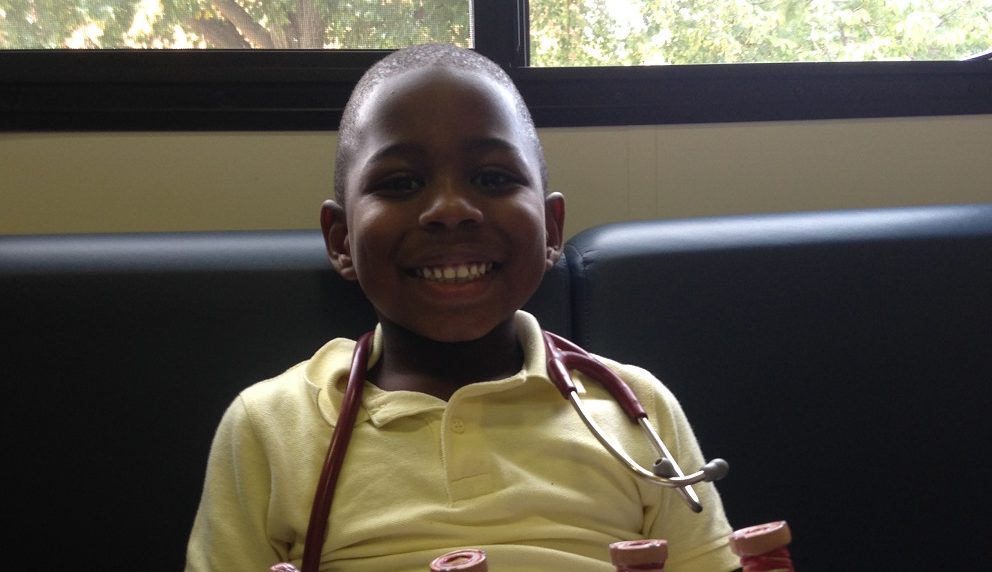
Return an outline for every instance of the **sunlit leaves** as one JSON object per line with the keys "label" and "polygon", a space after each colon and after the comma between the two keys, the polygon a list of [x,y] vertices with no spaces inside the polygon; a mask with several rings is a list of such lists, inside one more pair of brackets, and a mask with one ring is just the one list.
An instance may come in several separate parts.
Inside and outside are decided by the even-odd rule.
{"label": "sunlit leaves", "polygon": [[[992,0],[530,0],[531,64],[559,66],[719,63],[728,62],[843,61],[910,59],[959,59],[992,47]],[[0,0],[0,48],[263,48],[286,49],[319,47],[347,49],[393,48],[432,41],[471,45],[470,0]]]}
{"label": "sunlit leaves", "polygon": [[[992,0],[531,0],[532,64],[543,66],[781,62],[957,59],[992,48]],[[641,25],[629,26],[632,13],[641,16]]]}
{"label": "sunlit leaves", "polygon": [[262,47],[280,49],[315,47],[362,49],[393,48],[434,41],[471,46],[470,0],[0,0],[0,49],[44,49],[74,47],[101,48],[140,48],[197,47],[228,48]]}

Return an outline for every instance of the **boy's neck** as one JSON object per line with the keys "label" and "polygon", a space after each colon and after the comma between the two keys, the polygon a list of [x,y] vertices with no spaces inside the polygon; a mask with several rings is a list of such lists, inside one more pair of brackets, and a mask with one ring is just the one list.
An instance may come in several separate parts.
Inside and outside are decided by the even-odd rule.
{"label": "boy's neck", "polygon": [[502,379],[513,375],[521,369],[524,357],[522,348],[518,340],[513,317],[480,339],[467,342],[447,343],[430,340],[385,320],[381,320],[382,338],[382,352],[379,360],[369,374],[369,380],[384,390],[409,390],[430,394],[446,400],[459,388],[472,382]]}

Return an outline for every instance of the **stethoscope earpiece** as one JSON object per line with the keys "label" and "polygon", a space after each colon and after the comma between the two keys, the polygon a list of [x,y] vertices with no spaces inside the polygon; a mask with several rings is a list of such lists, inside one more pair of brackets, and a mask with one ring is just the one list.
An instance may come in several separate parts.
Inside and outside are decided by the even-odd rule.
{"label": "stethoscope earpiece", "polygon": [[723,458],[715,458],[702,466],[700,470],[706,475],[706,481],[716,481],[725,477],[729,471],[729,464]]}

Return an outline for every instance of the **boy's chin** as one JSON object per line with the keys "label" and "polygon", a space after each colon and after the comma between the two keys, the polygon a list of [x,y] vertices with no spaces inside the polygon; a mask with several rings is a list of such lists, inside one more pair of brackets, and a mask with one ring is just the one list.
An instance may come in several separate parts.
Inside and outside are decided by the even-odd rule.
{"label": "boy's chin", "polygon": [[500,331],[507,327],[507,332],[513,332],[513,314],[502,319],[478,320],[467,320],[463,318],[440,318],[427,320],[422,323],[404,324],[379,317],[380,321],[387,322],[418,337],[437,343],[454,344],[475,342],[483,339],[491,335],[499,335]]}
{"label": "boy's chin", "polygon": [[460,343],[469,343],[481,340],[493,333],[496,328],[483,326],[475,324],[471,326],[436,327],[439,325],[428,328],[421,329],[416,333],[422,337],[437,343],[457,344]]}

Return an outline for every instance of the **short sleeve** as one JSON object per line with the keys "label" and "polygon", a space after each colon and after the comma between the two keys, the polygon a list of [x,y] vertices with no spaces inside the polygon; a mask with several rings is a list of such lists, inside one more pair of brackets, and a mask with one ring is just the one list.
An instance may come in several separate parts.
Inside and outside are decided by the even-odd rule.
{"label": "short sleeve", "polygon": [[270,492],[270,475],[263,448],[253,428],[242,397],[240,395],[227,409],[214,436],[208,460],[204,488],[187,549],[186,572],[247,572],[264,570],[286,557],[270,543],[266,530],[266,518]]}
{"label": "short sleeve", "polygon": [[[732,530],[725,515],[719,494],[714,484],[704,482],[692,486],[700,499],[703,509],[700,513],[693,512],[681,496],[674,491],[653,491],[656,502],[646,506],[643,535],[648,538],[660,538],[669,541],[670,556],[665,568],[667,572],[709,572],[737,570],[740,566],[737,557],[730,551],[728,539]],[[622,369],[639,394],[649,393],[654,406],[648,406],[650,419],[678,463],[685,473],[694,472],[706,462],[688,419],[676,398],[664,385],[648,372],[636,367],[626,366]],[[644,487],[656,487],[648,482]]]}

